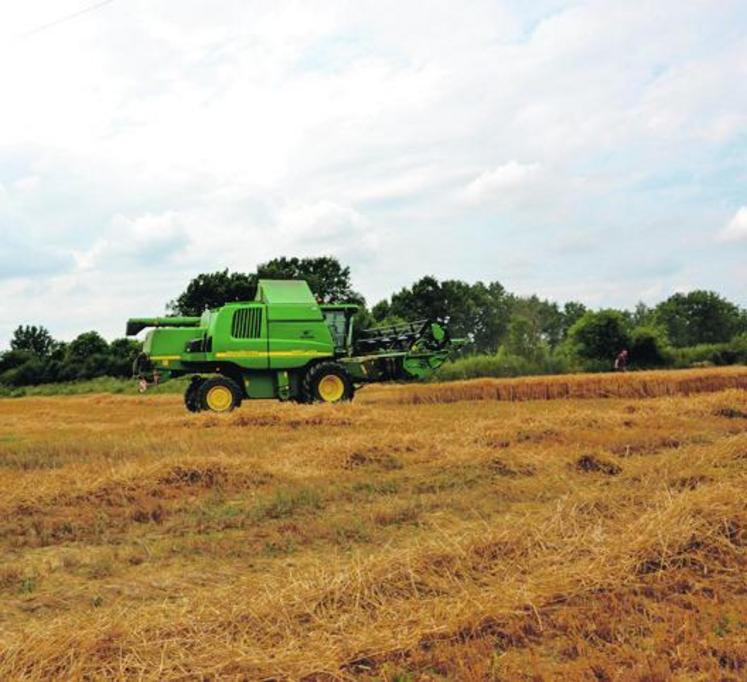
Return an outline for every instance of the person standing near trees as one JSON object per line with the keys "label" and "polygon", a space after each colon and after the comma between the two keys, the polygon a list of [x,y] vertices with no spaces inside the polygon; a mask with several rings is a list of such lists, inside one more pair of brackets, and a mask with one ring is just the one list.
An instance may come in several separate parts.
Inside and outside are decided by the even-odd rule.
{"label": "person standing near trees", "polygon": [[623,372],[627,371],[628,360],[629,358],[629,353],[627,349],[622,349],[618,354],[615,359],[614,364],[614,369],[617,371]]}

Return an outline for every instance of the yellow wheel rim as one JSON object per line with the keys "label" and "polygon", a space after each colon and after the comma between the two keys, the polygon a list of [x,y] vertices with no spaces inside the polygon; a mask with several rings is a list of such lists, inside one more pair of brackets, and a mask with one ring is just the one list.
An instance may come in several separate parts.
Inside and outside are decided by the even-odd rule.
{"label": "yellow wheel rim", "polygon": [[233,395],[230,389],[225,386],[218,385],[210,388],[206,396],[206,402],[209,409],[215,412],[221,412],[229,410],[233,404]]}
{"label": "yellow wheel rim", "polygon": [[330,374],[322,377],[318,386],[318,391],[322,400],[326,402],[334,402],[338,401],[343,397],[345,390],[345,385],[342,379],[338,375]]}

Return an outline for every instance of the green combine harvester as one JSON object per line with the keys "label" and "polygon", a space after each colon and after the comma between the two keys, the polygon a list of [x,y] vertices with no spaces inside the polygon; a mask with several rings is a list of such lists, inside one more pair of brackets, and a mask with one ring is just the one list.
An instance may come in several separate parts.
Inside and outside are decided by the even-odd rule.
{"label": "green combine harvester", "polygon": [[354,332],[353,318],[359,306],[348,304],[319,304],[304,280],[259,280],[255,301],[229,303],[215,310],[207,310],[199,317],[134,318],[127,322],[127,336],[135,335],[145,328],[153,327],[146,335],[142,352],[135,361],[134,374],[143,384],[191,374],[191,382],[185,392],[185,406],[191,411],[227,412],[240,405],[243,399],[279,399],[308,403],[352,400],[357,385],[379,381],[423,379],[433,374],[463,342],[450,339],[448,332],[438,323],[427,320]]}

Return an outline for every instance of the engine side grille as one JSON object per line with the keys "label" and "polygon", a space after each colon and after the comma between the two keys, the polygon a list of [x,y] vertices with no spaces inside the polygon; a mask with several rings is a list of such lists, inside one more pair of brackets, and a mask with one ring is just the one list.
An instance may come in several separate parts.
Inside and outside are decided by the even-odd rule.
{"label": "engine side grille", "polygon": [[261,338],[262,307],[248,307],[239,309],[234,312],[232,320],[231,335],[235,338]]}

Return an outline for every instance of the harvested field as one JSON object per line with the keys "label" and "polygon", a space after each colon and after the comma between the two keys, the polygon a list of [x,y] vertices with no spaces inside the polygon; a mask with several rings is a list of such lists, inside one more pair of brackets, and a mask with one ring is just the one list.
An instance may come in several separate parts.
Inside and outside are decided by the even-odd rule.
{"label": "harvested field", "polygon": [[[179,396],[85,396],[0,400],[0,679],[62,679],[551,680],[741,680],[747,675],[747,371],[736,369],[598,377],[568,377],[365,389],[351,405],[305,406],[267,402],[247,403],[231,416],[186,415]],[[569,386],[563,400],[546,400],[557,384]],[[513,401],[497,399],[510,383]]]}

